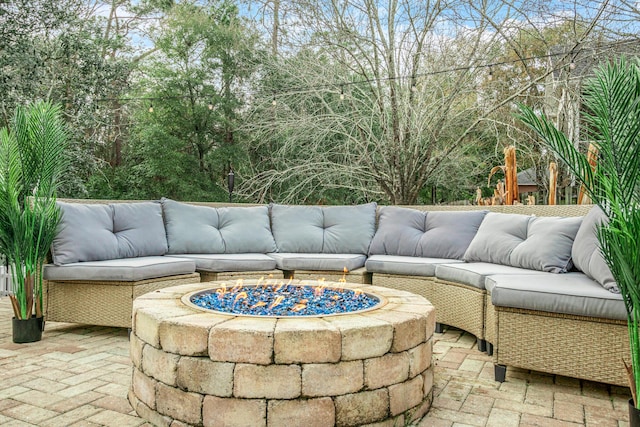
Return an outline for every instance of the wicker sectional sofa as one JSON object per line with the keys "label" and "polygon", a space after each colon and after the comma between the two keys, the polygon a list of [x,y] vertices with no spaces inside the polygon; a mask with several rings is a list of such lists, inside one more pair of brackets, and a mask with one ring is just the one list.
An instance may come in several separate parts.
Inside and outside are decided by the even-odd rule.
{"label": "wicker sectional sofa", "polygon": [[140,294],[179,283],[265,276],[305,279],[322,277],[408,290],[426,297],[436,308],[438,324],[457,327],[476,335],[479,349],[494,355],[497,381],[504,381],[507,365],[624,386],[627,382],[621,360],[629,357],[626,317],[623,302],[597,248],[594,225],[603,219],[601,212],[588,206],[504,206],[488,208],[423,206],[419,207],[377,207],[374,203],[355,206],[224,206],[217,204],[190,204],[164,199],[157,202],[93,202],[74,200],[59,202],[63,212],[61,227],[52,248],[52,264],[45,266],[45,304],[47,320],[130,327],[132,301]]}

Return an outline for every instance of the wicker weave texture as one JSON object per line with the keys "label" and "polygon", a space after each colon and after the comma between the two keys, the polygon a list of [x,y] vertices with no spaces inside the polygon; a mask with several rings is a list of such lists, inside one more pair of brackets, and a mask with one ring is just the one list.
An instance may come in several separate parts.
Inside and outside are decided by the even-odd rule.
{"label": "wicker weave texture", "polygon": [[430,301],[433,293],[433,277],[424,277],[373,273],[372,285],[407,291],[423,297]]}
{"label": "wicker weave texture", "polygon": [[477,288],[452,282],[435,279],[433,285],[433,295],[431,301],[436,308],[436,317],[438,322],[458,328],[462,329],[474,335],[479,339],[484,339],[484,318],[485,296],[486,292]]}
{"label": "wicker weave texture", "polygon": [[49,321],[53,321],[130,328],[131,324],[132,306],[134,298],[145,293],[166,287],[199,282],[199,273],[152,279],[134,282],[123,282],[119,281],[109,282],[83,281],[48,281],[44,282],[45,302],[45,318]]}
{"label": "wicker weave texture", "polygon": [[560,216],[564,217],[585,216],[594,205],[506,205],[488,206],[466,205],[411,205],[404,207],[425,211],[462,211],[487,210],[492,212],[507,213],[542,216]]}
{"label": "wicker weave texture", "polygon": [[258,279],[262,277],[266,278],[280,279],[284,278],[282,270],[271,270],[267,271],[257,271],[235,272],[208,272],[202,271],[200,272],[201,282],[220,281],[235,281],[241,279]]}
{"label": "wicker weave texture", "polygon": [[490,294],[486,294],[485,298],[484,323],[484,339],[488,342],[492,344],[497,344],[497,318],[495,308],[492,304]]}
{"label": "wicker weave texture", "polygon": [[[467,205],[404,205],[403,207],[425,211],[460,211],[487,210],[492,212],[513,213],[541,216],[585,216],[594,205],[505,205],[489,206]],[[59,199],[57,200],[69,203],[94,204],[126,203],[133,202],[141,202],[146,200],[113,200],[91,199]],[[228,206],[262,206],[261,204],[241,203],[211,202],[183,202],[188,204],[218,208]]]}
{"label": "wicker weave texture", "polygon": [[332,281],[337,282],[343,279],[348,283],[363,284],[371,284],[371,273],[367,272],[365,268],[361,268],[345,273],[347,274],[337,271],[325,271],[303,270],[296,270],[284,276],[288,278],[292,277],[299,280],[316,280],[323,279],[327,281]]}
{"label": "wicker weave texture", "polygon": [[561,375],[623,386],[628,385],[623,359],[629,363],[630,353],[626,323],[622,322],[574,316],[562,315],[497,307],[496,311],[498,318],[498,342],[495,355],[497,363]]}

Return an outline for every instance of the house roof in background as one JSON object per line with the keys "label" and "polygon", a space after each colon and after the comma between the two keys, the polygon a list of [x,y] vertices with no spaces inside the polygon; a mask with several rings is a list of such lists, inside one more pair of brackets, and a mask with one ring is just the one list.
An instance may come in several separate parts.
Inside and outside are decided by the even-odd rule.
{"label": "house roof in background", "polygon": [[521,171],[517,173],[517,177],[518,185],[521,186],[527,185],[534,186],[538,185],[536,178],[536,172],[534,167]]}

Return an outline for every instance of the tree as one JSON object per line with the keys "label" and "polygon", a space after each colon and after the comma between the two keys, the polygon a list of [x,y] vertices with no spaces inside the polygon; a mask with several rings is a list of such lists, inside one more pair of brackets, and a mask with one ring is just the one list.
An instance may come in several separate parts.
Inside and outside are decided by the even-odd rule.
{"label": "tree", "polygon": [[[486,18],[490,13],[499,14],[503,10],[468,9],[464,24],[455,24],[461,18],[451,15],[469,5],[464,2],[443,3],[401,0],[389,2],[384,8],[379,2],[299,2],[298,17],[307,31],[302,34],[305,47],[290,58],[273,63],[261,88],[263,106],[257,106],[246,128],[254,137],[257,156],[254,160],[255,176],[241,189],[261,201],[276,187],[283,201],[304,200],[315,194],[318,188],[346,188],[360,199],[385,199],[394,204],[411,204],[418,200],[426,185],[441,182],[445,165],[453,166],[452,157],[465,158],[464,146],[496,143],[485,138],[492,134],[477,129],[491,112],[508,102],[536,81],[520,85],[512,95],[483,106],[479,97],[478,82],[486,79],[489,71],[484,65],[496,58],[501,33],[487,31],[491,24]],[[263,153],[272,153],[273,161],[265,165]],[[274,92],[276,97],[276,108],[269,108]],[[340,102],[340,93],[345,95],[345,102]]]}
{"label": "tree", "polygon": [[[244,82],[253,74],[255,59],[260,53],[257,37],[239,17],[237,9],[230,1],[213,1],[206,2],[185,1],[173,6],[167,14],[154,40],[157,51],[142,62],[136,78],[135,98],[146,100],[135,112],[129,145],[122,150],[125,155],[122,166],[116,174],[129,182],[129,191],[141,197],[157,197],[165,195],[175,195],[183,198],[216,200],[226,198],[226,188],[223,183],[230,165],[239,164],[244,157],[242,135],[237,132],[238,113],[244,105]],[[175,185],[177,180],[183,180],[186,185]],[[153,114],[145,111],[152,106]],[[169,158],[172,164],[165,164]]]}

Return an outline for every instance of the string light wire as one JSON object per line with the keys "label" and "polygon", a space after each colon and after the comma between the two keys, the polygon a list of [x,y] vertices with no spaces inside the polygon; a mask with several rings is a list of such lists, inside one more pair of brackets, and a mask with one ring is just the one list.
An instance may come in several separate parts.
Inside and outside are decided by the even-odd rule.
{"label": "string light wire", "polygon": [[[414,74],[410,76],[396,76],[368,78],[338,83],[326,83],[314,85],[291,87],[282,91],[271,90],[271,102],[272,106],[277,106],[277,97],[293,93],[308,92],[321,89],[339,88],[341,101],[345,98],[345,86],[389,81],[394,81],[420,78],[456,72],[463,72],[478,69],[489,68],[488,79],[493,80],[493,69],[501,66],[559,57],[569,60],[569,67],[572,71],[580,60],[576,57],[584,50],[595,54],[595,50],[588,48],[574,48],[567,52],[559,52],[488,63],[454,67],[421,73]],[[108,97],[97,99],[96,102],[122,101],[157,101],[193,98],[193,95],[171,95],[173,96],[133,97]],[[600,52],[604,52],[608,48],[630,44],[640,44],[640,40],[634,39],[608,43],[601,46]],[[209,95],[195,96],[195,98],[208,98]],[[209,102],[208,109],[213,110],[213,103]],[[151,103],[149,110],[154,111]]]}

